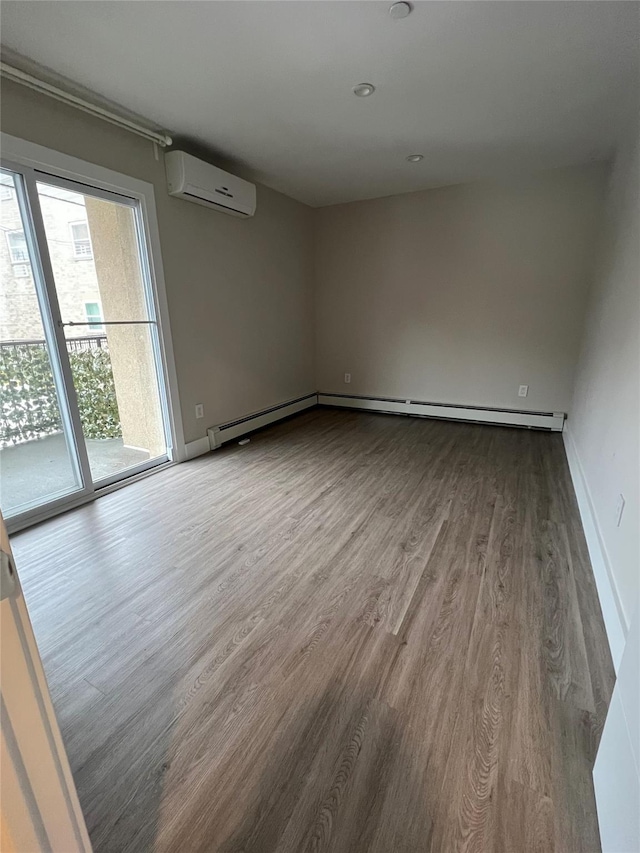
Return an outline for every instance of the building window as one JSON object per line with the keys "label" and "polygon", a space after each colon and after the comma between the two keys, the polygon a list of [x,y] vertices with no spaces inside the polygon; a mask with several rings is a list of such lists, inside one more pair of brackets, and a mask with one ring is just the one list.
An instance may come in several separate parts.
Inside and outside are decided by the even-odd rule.
{"label": "building window", "polygon": [[12,268],[14,278],[22,278],[30,276],[30,268],[28,264],[14,264]]}
{"label": "building window", "polygon": [[9,251],[12,264],[29,262],[28,251],[24,231],[11,231],[6,234]]}
{"label": "building window", "polygon": [[104,331],[102,312],[100,305],[96,302],[85,302],[85,314],[87,322],[91,325],[89,327],[92,332]]}
{"label": "building window", "polygon": [[80,222],[70,223],[71,232],[74,252],[75,259],[89,259],[93,256],[88,224],[85,220]]}
{"label": "building window", "polygon": [[9,200],[13,198],[13,179],[11,175],[3,173],[0,176],[0,200]]}

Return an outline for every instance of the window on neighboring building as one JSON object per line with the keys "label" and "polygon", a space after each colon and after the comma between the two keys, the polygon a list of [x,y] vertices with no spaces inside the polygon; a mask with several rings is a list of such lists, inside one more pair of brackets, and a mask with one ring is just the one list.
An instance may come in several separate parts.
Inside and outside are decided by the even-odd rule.
{"label": "window on neighboring building", "polygon": [[85,315],[91,331],[104,331],[102,312],[100,304],[96,302],[85,302]]}
{"label": "window on neighboring building", "polygon": [[0,200],[10,200],[13,196],[13,178],[11,175],[2,173],[0,176]]}
{"label": "window on neighboring building", "polygon": [[11,231],[6,233],[7,241],[12,265],[13,264],[29,262],[28,251],[24,231]]}
{"label": "window on neighboring building", "polygon": [[92,257],[92,249],[89,232],[88,224],[85,220],[80,222],[70,223],[71,232],[74,251],[74,257],[77,259],[86,259]]}
{"label": "window on neighboring building", "polygon": [[14,264],[12,268],[14,278],[19,278],[28,277],[30,274],[30,268],[28,264]]}

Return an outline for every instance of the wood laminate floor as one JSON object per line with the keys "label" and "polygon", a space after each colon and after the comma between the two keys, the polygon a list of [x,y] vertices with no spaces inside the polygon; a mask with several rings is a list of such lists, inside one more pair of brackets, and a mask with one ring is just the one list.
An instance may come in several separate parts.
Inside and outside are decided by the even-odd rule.
{"label": "wood laminate floor", "polygon": [[474,851],[481,853],[574,853],[600,850],[590,771],[615,677],[560,435],[534,431],[316,409],[257,434],[246,447],[232,446],[157,474],[14,537],[13,546],[91,837],[97,853],[325,851],[387,853]]}

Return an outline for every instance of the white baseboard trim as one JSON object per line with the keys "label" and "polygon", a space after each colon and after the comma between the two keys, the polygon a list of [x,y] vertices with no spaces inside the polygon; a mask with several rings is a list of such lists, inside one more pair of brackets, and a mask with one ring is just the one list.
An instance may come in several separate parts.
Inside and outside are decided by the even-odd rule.
{"label": "white baseboard trim", "polygon": [[492,424],[539,428],[562,432],[564,421],[564,413],[545,413],[495,409],[479,407],[438,404],[415,401],[405,401],[394,399],[318,393],[318,401],[320,405],[373,411],[383,413],[390,413]]}
{"label": "white baseboard trim", "polygon": [[225,424],[219,425],[208,429],[208,449],[215,450],[225,443],[304,410],[316,406],[318,401],[316,392],[278,405],[268,409]]}
{"label": "white baseboard trim", "polygon": [[619,593],[612,573],[611,564],[594,507],[589,488],[573,437],[569,428],[565,426],[563,437],[566,454],[589,552],[606,630],[615,669],[617,673],[622,657],[628,632],[628,627],[621,604]]}
{"label": "white baseboard trim", "polygon": [[189,460],[209,452],[210,448],[208,436],[206,436],[185,444],[185,460]]}

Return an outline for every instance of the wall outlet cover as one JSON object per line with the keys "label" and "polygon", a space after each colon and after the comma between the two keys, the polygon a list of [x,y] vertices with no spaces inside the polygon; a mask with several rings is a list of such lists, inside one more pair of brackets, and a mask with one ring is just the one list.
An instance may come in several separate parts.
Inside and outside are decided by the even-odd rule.
{"label": "wall outlet cover", "polygon": [[616,526],[619,527],[621,523],[623,513],[625,506],[625,500],[624,495],[620,494],[616,503],[615,516],[616,522]]}
{"label": "wall outlet cover", "polygon": [[520,385],[519,387],[518,396],[521,397],[527,397],[528,393],[528,390],[529,386],[527,385]]}
{"label": "wall outlet cover", "polygon": [[351,382],[351,374],[349,373],[345,373],[344,376],[344,381],[347,385],[348,384]]}
{"label": "wall outlet cover", "polygon": [[200,419],[204,417],[204,409],[203,404],[197,404],[195,407],[195,415],[196,419]]}

